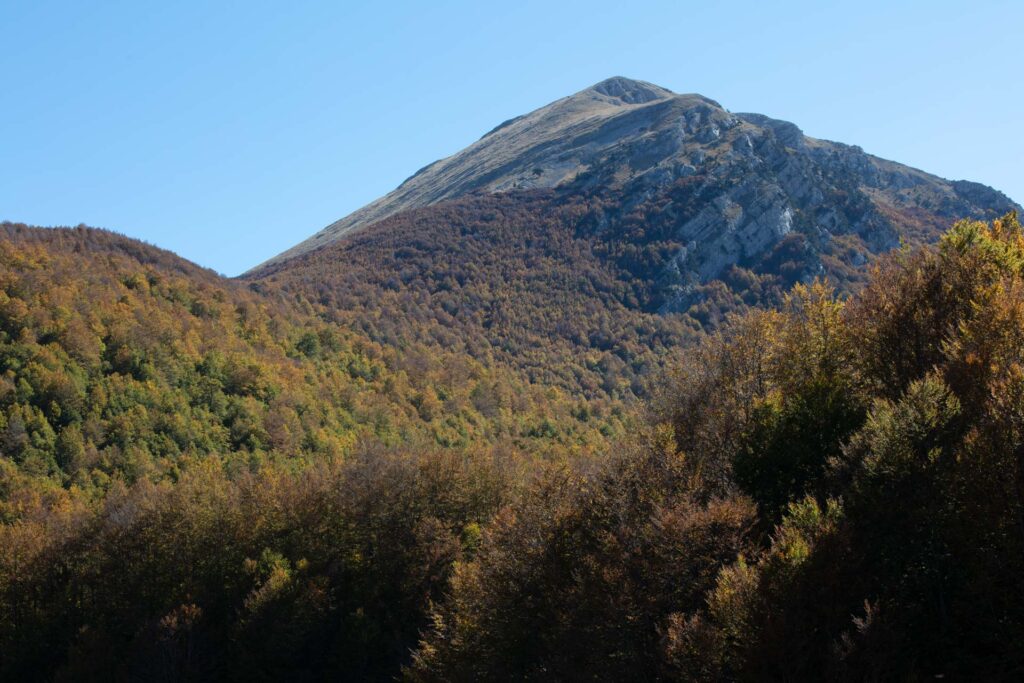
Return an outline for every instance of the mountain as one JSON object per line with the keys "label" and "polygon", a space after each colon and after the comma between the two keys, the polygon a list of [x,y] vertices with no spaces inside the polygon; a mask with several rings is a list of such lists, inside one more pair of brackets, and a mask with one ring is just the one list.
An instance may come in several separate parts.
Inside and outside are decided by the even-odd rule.
{"label": "mountain", "polygon": [[703,280],[715,277],[728,266],[762,252],[795,229],[825,240],[834,235],[856,234],[875,252],[893,247],[901,236],[895,224],[906,221],[932,239],[955,218],[999,216],[1014,204],[1001,193],[973,182],[953,182],[864,153],[859,147],[809,138],[796,125],[757,114],[733,114],[706,96],[676,93],[646,82],[614,77],[525,115],[508,120],[459,153],[426,166],[388,194],[338,221],[253,270],[258,272],[338,240],[393,215],[477,193],[513,192],[541,188],[622,188],[626,205],[648,202],[682,180],[697,179],[705,192],[699,212],[675,216],[673,228],[683,246],[664,267]]}
{"label": "mountain", "polygon": [[967,181],[953,182],[864,153],[860,148],[805,137],[795,125],[753,114],[732,114],[705,96],[676,94],[648,83],[615,77],[501,125],[464,150],[424,168],[392,192],[243,276],[255,286],[282,287],[315,303],[322,316],[366,333],[375,342],[400,348],[412,345],[465,352],[486,365],[503,365],[523,380],[593,397],[628,397],[645,393],[649,380],[677,359],[683,347],[747,307],[777,305],[793,284],[826,276],[843,295],[860,288],[871,260],[902,242],[914,245],[930,242],[960,217],[991,219],[1017,207],[998,191]]}

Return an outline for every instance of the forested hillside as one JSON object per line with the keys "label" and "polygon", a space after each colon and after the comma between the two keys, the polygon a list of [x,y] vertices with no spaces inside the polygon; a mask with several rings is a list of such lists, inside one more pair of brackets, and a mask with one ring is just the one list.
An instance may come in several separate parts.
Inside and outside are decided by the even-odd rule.
{"label": "forested hillside", "polygon": [[[354,593],[353,620],[341,633],[364,639],[366,673],[392,668],[416,637],[425,598],[441,590],[451,547],[448,528],[471,535],[507,488],[508,476],[535,459],[585,458],[626,427],[626,411],[619,401],[574,399],[549,387],[527,384],[459,353],[426,349],[413,343],[392,348],[319,317],[303,298],[223,279],[165,251],[104,231],[85,228],[50,230],[3,223],[0,239],[0,552],[0,633],[0,678],[97,677],[112,669],[143,677],[152,650],[134,662],[114,663],[128,647],[155,646],[138,628],[171,597],[202,603],[206,622],[232,618],[260,578],[245,569],[294,522],[296,486],[320,487],[309,503],[340,536],[333,541],[308,517],[337,579]],[[83,560],[93,563],[94,579],[111,582],[108,593],[71,578]],[[235,601],[222,572],[242,571]],[[268,506],[279,508],[289,521],[261,523]],[[251,559],[242,537],[249,533],[262,540]],[[320,507],[329,489],[343,508]],[[243,487],[253,507],[239,516]],[[452,490],[469,478],[477,493]],[[222,621],[215,639],[233,638]],[[206,600],[225,600],[220,615]]]}
{"label": "forested hillside", "polygon": [[[615,386],[587,388],[584,373],[523,379],[530,371],[474,358],[473,337],[444,351],[441,317],[416,319],[417,312],[444,310],[444,296],[412,279],[381,310],[412,317],[353,320],[328,315],[344,292],[329,282],[320,298],[287,282],[231,283],[145,245],[95,230],[42,231],[6,224],[0,246],[3,436],[0,481],[0,678],[16,680],[205,679],[510,680],[1018,679],[1024,671],[1024,566],[1024,234],[1014,215],[990,223],[960,222],[935,246],[888,256],[849,300],[824,283],[777,285],[778,310],[745,310],[652,376],[649,404],[626,430]],[[511,330],[546,299],[572,290],[531,289],[515,262],[486,264],[484,275],[515,284],[523,309],[494,296],[456,316],[486,330],[482,316],[505,309]],[[621,278],[595,265],[585,278],[615,314],[608,318],[649,348],[656,328]],[[604,316],[583,309],[539,321],[541,331],[575,319],[596,327]],[[418,268],[457,291],[459,274],[435,254],[436,269]],[[464,234],[466,247],[501,234],[497,227]],[[575,247],[550,231],[548,258]],[[581,387],[595,398],[574,400],[550,384]]]}
{"label": "forested hillside", "polygon": [[565,469],[541,478],[495,516],[473,561],[455,568],[449,598],[437,608],[407,676],[414,680],[923,680],[927,679],[1018,680],[1024,671],[1024,607],[1020,600],[1024,551],[1024,236],[1014,215],[992,223],[960,222],[935,249],[897,253],[872,275],[868,286],[849,302],[838,301],[825,284],[796,288],[779,311],[755,311],[735,321],[726,337],[709,338],[667,383],[651,410],[649,432],[632,450],[616,454],[598,471]]}
{"label": "forested hillside", "polygon": [[[454,349],[487,364],[503,367],[525,381],[557,386],[575,396],[625,398],[644,393],[646,382],[672,359],[679,359],[682,345],[697,338],[702,327],[692,319],[657,315],[652,305],[657,275],[649,262],[671,246],[656,243],[629,250],[620,235],[614,240],[595,235],[601,200],[551,192],[534,192],[476,197],[400,214],[338,243],[269,270],[256,281],[307,297],[326,317],[362,331],[381,344],[400,347],[419,342],[435,350]],[[730,294],[724,307],[738,305]]]}
{"label": "forested hillside", "polygon": [[5,519],[21,516],[19,499],[54,486],[85,496],[101,496],[116,481],[175,479],[188,464],[213,456],[230,468],[256,469],[266,461],[301,462],[341,457],[362,440],[410,446],[501,445],[535,452],[553,448],[584,449],[621,427],[621,407],[607,402],[574,402],[491,369],[460,353],[426,353],[412,344],[400,349],[371,341],[366,336],[316,317],[307,301],[262,288],[259,292],[219,277],[165,252],[110,233],[90,229],[48,230],[5,224],[0,239],[0,416]]}

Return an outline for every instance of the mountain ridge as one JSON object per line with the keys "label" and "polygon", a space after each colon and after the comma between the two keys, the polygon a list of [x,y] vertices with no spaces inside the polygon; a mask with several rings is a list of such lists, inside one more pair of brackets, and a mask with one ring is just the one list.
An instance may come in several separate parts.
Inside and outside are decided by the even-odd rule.
{"label": "mountain ridge", "polygon": [[[819,166],[828,164],[830,155],[859,174],[856,185],[884,190],[917,188],[937,201],[955,204],[962,215],[978,215],[978,202],[960,196],[956,184],[970,181],[948,181],[929,173],[864,153],[861,147],[807,137],[795,124],[752,113],[731,113],[714,100],[698,94],[678,94],[654,84],[616,76],[523,115],[506,120],[461,151],[426,165],[389,193],[333,223],[317,233],[247,272],[247,276],[332,242],[410,208],[429,206],[475,192],[487,193],[586,185],[588,181],[616,186],[645,177],[645,192],[678,177],[707,171],[709,165],[732,166],[754,157],[781,167],[788,165],[778,152],[795,151]],[[1017,206],[1003,194],[983,186],[972,187],[970,195],[984,194],[979,203]],[[893,246],[896,235],[876,239],[879,247]],[[771,137],[775,149],[766,149],[765,142]],[[788,195],[795,188],[782,186]],[[777,209],[775,223],[783,214]]]}

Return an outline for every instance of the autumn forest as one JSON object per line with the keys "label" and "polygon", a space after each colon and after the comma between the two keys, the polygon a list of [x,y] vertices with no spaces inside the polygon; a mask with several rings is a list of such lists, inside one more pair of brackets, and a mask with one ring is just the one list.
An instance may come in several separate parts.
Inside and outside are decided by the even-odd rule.
{"label": "autumn forest", "polygon": [[854,296],[841,296],[824,280],[793,286],[774,307],[728,312],[711,332],[657,325],[635,312],[634,334],[694,337],[684,354],[659,354],[644,382],[587,383],[604,356],[578,360],[579,370],[543,385],[530,369],[427,341],[382,340],[381,328],[332,320],[322,299],[274,282],[227,281],[163,251],[91,228],[43,230],[6,223],[0,247],[0,434],[0,676],[6,680],[193,679],[623,680],[914,679],[935,676],[1011,678],[1024,667],[1024,607],[1019,602],[1024,521],[1024,233],[1013,214],[990,222],[960,221],[933,247],[898,250],[880,261]]}

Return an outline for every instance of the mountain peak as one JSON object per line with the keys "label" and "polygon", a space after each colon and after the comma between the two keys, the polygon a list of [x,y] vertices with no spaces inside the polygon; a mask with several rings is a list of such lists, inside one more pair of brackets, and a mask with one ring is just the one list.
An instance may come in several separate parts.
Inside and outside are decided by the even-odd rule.
{"label": "mountain peak", "polygon": [[[757,114],[732,114],[712,99],[696,94],[678,94],[649,82],[615,76],[502,124],[456,154],[426,166],[387,194],[249,272],[257,272],[328,244],[399,213],[483,192],[488,194],[557,188],[631,188],[636,197],[654,196],[684,177],[698,177],[711,197],[694,224],[679,227],[687,242],[705,245],[706,259],[692,269],[702,280],[712,277],[726,266],[771,246],[789,232],[795,222],[824,236],[840,229],[865,234],[873,249],[884,249],[898,241],[890,216],[925,200],[945,208],[935,224],[943,223],[954,206],[959,214],[991,217],[981,209],[1011,204],[1006,197],[952,184],[925,173],[866,155],[860,148],[807,138],[796,125]],[[879,204],[875,213],[845,217],[833,198],[854,193],[863,199],[862,206]],[[683,249],[696,264],[695,245]],[[733,242],[718,244],[712,234]]]}
{"label": "mountain peak", "polygon": [[604,80],[587,89],[583,93],[592,93],[615,99],[627,104],[642,104],[675,96],[672,91],[650,83],[619,76],[615,76]]}
{"label": "mountain peak", "polygon": [[[630,142],[647,138],[659,131],[680,128],[674,122],[679,113],[695,108],[707,109],[709,105],[715,109],[691,116],[689,125],[716,126],[711,119],[731,118],[717,103],[699,95],[682,95],[648,82],[615,76],[531,112],[505,121],[459,153],[427,165],[387,195],[328,226],[315,235],[255,268],[252,272],[330,243],[353,231],[365,227],[404,210],[430,205],[478,191],[493,192],[550,188],[572,182],[583,174],[599,169],[617,148],[626,149]],[[634,156],[638,150],[626,151],[626,157]],[[669,147],[677,147],[679,141],[669,141]]]}

